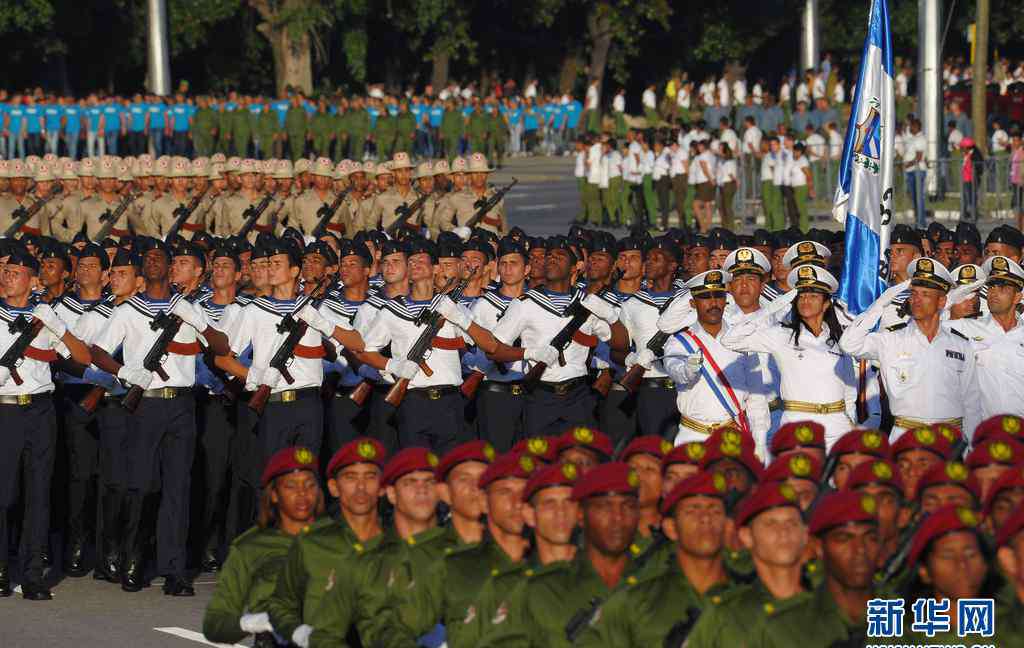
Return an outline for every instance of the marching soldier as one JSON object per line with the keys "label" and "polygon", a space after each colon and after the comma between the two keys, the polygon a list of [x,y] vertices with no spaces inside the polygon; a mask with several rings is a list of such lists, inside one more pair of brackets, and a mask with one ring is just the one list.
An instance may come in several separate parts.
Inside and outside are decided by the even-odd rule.
{"label": "marching soldier", "polygon": [[[8,175],[10,179],[10,195],[0,196],[0,232],[4,231],[14,224],[14,211],[20,208],[28,210],[34,203],[42,197],[38,195],[34,197],[28,194],[29,180],[33,178],[33,172],[26,163],[20,160],[11,160],[8,167]],[[49,221],[45,212],[40,212],[22,224],[17,233],[23,234],[50,235]],[[51,173],[47,171],[47,177]]]}
{"label": "marching soldier", "polygon": [[81,182],[75,172],[76,162],[66,161],[62,164],[57,164],[63,192],[47,206],[51,230],[54,237],[63,242],[70,243],[74,239],[75,235],[83,231],[84,224],[79,208],[83,195],[79,186]]}
{"label": "marching soldier", "polygon": [[[48,542],[50,487],[57,441],[57,428],[50,363],[56,361],[58,356],[69,357],[77,363],[88,365],[90,361],[89,349],[72,333],[50,306],[43,304],[32,307],[31,299],[32,285],[39,271],[39,262],[20,245],[11,244],[4,268],[4,299],[0,309],[0,317],[7,323],[39,320],[44,326],[40,329],[0,326],[0,346],[9,350],[23,335],[29,340],[16,365],[0,367],[0,409],[4,418],[5,432],[0,443],[0,474],[15,476],[24,467],[24,510],[19,554],[22,577],[22,597],[27,600],[48,600],[53,597],[43,581],[44,555]],[[8,562],[8,514],[18,497],[18,479],[8,478],[0,485],[0,597],[12,595]]]}
{"label": "marching soldier", "polygon": [[[163,593],[174,596],[192,596],[195,592],[185,576],[187,526],[191,469],[195,443],[195,407],[192,391],[195,381],[195,356],[200,352],[199,335],[203,337],[214,355],[226,355],[228,351],[226,337],[210,326],[202,313],[171,288],[169,277],[171,250],[157,239],[143,239],[140,246],[145,290],[116,308],[107,327],[92,346],[93,359],[99,368],[142,390],[142,397],[132,417],[133,435],[125,451],[132,469],[128,482],[128,523],[125,544],[126,561],[122,573],[122,590],[136,592],[143,588],[143,576],[141,528],[144,496],[151,493],[157,482],[151,473],[159,469],[161,493],[157,527],[157,570],[166,576]],[[153,322],[163,321],[165,326],[174,326],[174,320],[165,319],[170,314],[180,318],[180,328],[163,350],[159,376],[144,364],[163,330]],[[119,362],[112,357],[118,347],[122,347],[123,361]]]}
{"label": "marching soldier", "polygon": [[307,235],[311,235],[319,221],[318,209],[332,204],[335,198],[335,193],[331,187],[334,176],[334,165],[327,157],[321,157],[314,163],[312,168],[313,186],[293,199],[291,211],[294,218],[289,223]]}
{"label": "marching soldier", "polygon": [[[847,327],[840,340],[840,349],[854,357],[879,362],[894,420],[891,437],[895,442],[906,430],[943,422],[959,426],[969,434],[981,420],[979,391],[974,350],[966,336],[953,329],[948,332],[940,326],[940,316],[953,280],[947,269],[932,258],[918,258],[909,263],[907,270],[910,279],[887,290],[874,304]],[[909,300],[911,321],[872,332],[883,311],[909,284],[911,292]]]}
{"label": "marching soldier", "polygon": [[[97,165],[95,173],[98,180],[99,190],[95,195],[83,199],[80,204],[80,212],[85,224],[87,237],[95,241],[107,223],[100,219],[108,212],[114,213],[124,197],[120,194],[115,166],[112,160],[105,158]],[[118,219],[109,230],[109,235],[120,238],[130,235],[129,227],[141,223],[139,217],[141,213],[139,201],[135,201]]]}
{"label": "marching soldier", "polygon": [[[468,177],[468,187],[464,190],[457,192],[453,192],[449,199],[456,225],[465,228],[478,209],[478,202],[489,199],[497,190],[487,185],[487,175],[494,171],[489,165],[486,157],[481,153],[475,153],[469,157],[466,169]],[[500,236],[507,235],[509,227],[505,211],[504,198],[485,214],[476,226],[493,232]]]}
{"label": "marching soldier", "polygon": [[[149,222],[156,225],[159,236],[164,239],[177,219],[175,212],[178,208],[185,208],[191,199],[188,185],[192,175],[190,162],[185,158],[180,157],[173,160],[170,171],[171,183],[170,191],[147,205],[147,212],[144,217]],[[182,232],[189,230],[182,225]],[[194,214],[189,218],[195,220]]]}
{"label": "marching soldier", "polygon": [[[222,236],[231,235],[239,232],[246,221],[246,210],[257,206],[265,196],[257,187],[257,160],[247,159],[240,163],[239,167],[238,176],[241,188],[238,192],[228,196],[224,200],[219,218],[215,217],[217,234]],[[271,207],[268,206],[257,221],[249,237],[249,241],[254,241],[257,233],[273,233],[274,224],[270,220]]]}
{"label": "marching soldier", "polygon": [[[364,229],[374,229],[378,228],[387,231],[399,220],[400,216],[396,211],[401,206],[409,207],[417,200],[418,194],[412,187],[411,183],[413,166],[407,152],[401,151],[396,153],[391,165],[395,180],[394,186],[387,189],[375,198],[374,205],[370,213],[370,221],[364,225]],[[422,209],[415,214],[411,214],[401,227],[418,233],[423,216]],[[383,175],[378,167],[378,179]]]}
{"label": "marching soldier", "polygon": [[305,98],[299,93],[291,94],[289,107],[284,117],[283,134],[288,146],[290,158],[293,163],[300,159],[306,157],[307,140],[309,136],[308,124],[309,118],[303,103]]}
{"label": "marching soldier", "polygon": [[261,500],[257,525],[235,539],[203,619],[203,634],[209,641],[231,643],[242,640],[249,634],[257,634],[256,645],[262,647],[276,644],[270,637],[259,636],[273,631],[268,612],[268,601],[277,582],[277,575],[285,563],[296,537],[307,532],[316,518],[324,513],[324,498],[319,485],[319,461],[309,449],[300,446],[280,450],[267,463],[261,479],[261,486],[269,494]]}

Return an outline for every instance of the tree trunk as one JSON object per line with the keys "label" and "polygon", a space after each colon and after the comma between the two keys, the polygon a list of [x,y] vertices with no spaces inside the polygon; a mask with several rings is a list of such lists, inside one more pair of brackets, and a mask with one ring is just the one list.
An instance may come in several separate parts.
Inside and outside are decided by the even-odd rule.
{"label": "tree trunk", "polygon": [[579,65],[579,48],[571,45],[566,51],[563,57],[561,67],[559,79],[559,90],[561,94],[565,94],[573,92],[578,73]]}
{"label": "tree trunk", "polygon": [[597,81],[598,96],[601,97],[602,87],[610,49],[612,42],[612,32],[610,16],[610,9],[605,1],[595,4],[587,20],[588,32],[591,42],[591,51],[589,69],[589,81]]}
{"label": "tree trunk", "polygon": [[988,153],[987,123],[987,89],[986,84],[987,78],[989,20],[990,0],[977,0],[977,6],[975,40],[975,53],[972,76],[972,109],[971,114],[974,127],[973,139],[983,153]]}
{"label": "tree trunk", "polygon": [[449,68],[451,57],[449,50],[445,47],[436,47],[433,52],[432,57],[432,73],[431,82],[436,92],[447,86],[449,75]]}
{"label": "tree trunk", "polygon": [[274,11],[266,0],[250,0],[250,5],[256,9],[263,20],[256,28],[268,40],[272,47],[276,87],[278,94],[283,94],[288,86],[300,89],[304,93],[309,94],[313,92],[311,38],[307,31],[296,37],[289,33],[288,24],[280,21],[280,15],[306,3],[309,0],[286,0],[283,7]]}

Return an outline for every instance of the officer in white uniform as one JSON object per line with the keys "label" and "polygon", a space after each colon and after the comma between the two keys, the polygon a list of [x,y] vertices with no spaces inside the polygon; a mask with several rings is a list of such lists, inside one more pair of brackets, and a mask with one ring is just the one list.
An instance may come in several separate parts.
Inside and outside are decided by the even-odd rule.
{"label": "officer in white uniform", "polygon": [[984,263],[982,269],[986,275],[988,314],[946,321],[945,326],[961,333],[969,339],[975,351],[980,397],[980,421],[1001,414],[1024,415],[1024,328],[1016,306],[1021,303],[1024,286],[1024,271],[1018,263],[1005,256],[993,256]]}
{"label": "officer in white uniform", "polygon": [[710,433],[725,426],[737,426],[751,434],[758,448],[764,448],[770,421],[767,405],[762,394],[758,357],[734,352],[721,345],[720,339],[728,333],[729,327],[723,318],[728,283],[732,277],[727,271],[711,270],[694,277],[687,282],[693,304],[698,314],[697,323],[672,336],[666,344],[662,365],[666,374],[676,382],[677,404],[680,414],[680,426],[674,444],[705,440]]}
{"label": "officer in white uniform", "polygon": [[[980,398],[974,350],[967,337],[954,329],[948,330],[940,326],[940,316],[954,279],[943,265],[931,258],[916,258],[907,267],[908,281],[889,288],[871,307],[855,319],[840,339],[840,349],[856,358],[878,362],[894,420],[890,438],[894,443],[906,430],[943,422],[958,425],[969,435],[980,421]],[[910,285],[911,293],[909,300],[910,321],[872,332],[885,308]]]}

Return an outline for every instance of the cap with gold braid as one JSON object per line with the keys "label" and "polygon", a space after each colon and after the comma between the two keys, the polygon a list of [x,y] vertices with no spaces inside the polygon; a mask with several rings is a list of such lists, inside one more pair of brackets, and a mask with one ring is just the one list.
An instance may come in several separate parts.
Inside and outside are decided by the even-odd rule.
{"label": "cap with gold braid", "polygon": [[731,252],[724,261],[722,267],[729,272],[734,277],[744,274],[749,274],[764,275],[771,271],[771,264],[767,257],[761,252],[755,249],[748,247],[741,247]]}
{"label": "cap with gold braid", "polygon": [[731,273],[723,270],[709,270],[693,277],[685,284],[690,290],[690,294],[695,298],[703,298],[715,296],[724,296],[727,291],[727,284],[732,278]]}
{"label": "cap with gold braid", "polygon": [[806,264],[810,264],[824,268],[827,266],[828,260],[831,255],[830,250],[824,245],[815,241],[805,240],[797,243],[788,248],[783,258],[783,263],[786,267],[793,268]]}
{"label": "cap with gold braid", "polygon": [[1024,269],[1017,263],[1008,257],[1002,256],[994,256],[985,261],[983,266],[983,270],[987,275],[986,285],[1008,285],[1013,287],[1019,291],[1024,289]]}
{"label": "cap with gold braid", "polygon": [[787,276],[787,283],[801,292],[816,292],[831,295],[838,289],[838,282],[832,274],[824,268],[809,264],[805,264],[792,269]]}
{"label": "cap with gold braid", "polygon": [[911,285],[915,286],[935,289],[947,292],[953,286],[954,278],[943,264],[931,258],[922,257],[913,260],[908,264],[907,273],[911,279]]}
{"label": "cap with gold braid", "polygon": [[953,269],[951,273],[954,279],[955,285],[968,285],[987,278],[985,271],[981,267],[974,264],[964,264]]}

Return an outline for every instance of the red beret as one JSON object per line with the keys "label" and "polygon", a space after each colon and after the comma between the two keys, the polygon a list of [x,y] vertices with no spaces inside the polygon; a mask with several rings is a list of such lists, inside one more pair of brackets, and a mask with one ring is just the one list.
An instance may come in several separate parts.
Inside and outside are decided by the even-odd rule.
{"label": "red beret", "polygon": [[991,417],[982,422],[976,427],[972,440],[973,444],[978,444],[994,432],[1002,432],[1014,437],[1021,438],[1024,427],[1024,419],[1018,416],[1009,414],[1004,414]]}
{"label": "red beret", "polygon": [[1020,505],[997,531],[995,539],[997,549],[1011,542],[1020,531],[1024,529],[1024,505]]}
{"label": "red beret", "polygon": [[558,463],[541,467],[533,471],[528,480],[522,497],[523,501],[529,501],[534,494],[546,488],[560,486],[573,487],[579,475],[576,465],[572,463]]}
{"label": "red beret", "polygon": [[521,440],[514,445],[511,450],[524,454],[528,453],[536,459],[545,463],[554,463],[557,459],[557,455],[559,450],[557,437],[532,437],[530,438]]}
{"label": "red beret", "polygon": [[352,464],[359,463],[373,463],[382,469],[387,459],[387,451],[379,441],[366,437],[359,437],[341,447],[332,457],[327,468],[327,475],[332,478],[337,471]]}
{"label": "red beret", "polygon": [[281,449],[272,456],[265,467],[261,477],[261,486],[265,487],[277,477],[290,472],[306,470],[319,476],[319,463],[315,454],[307,448],[302,446],[294,446]]}
{"label": "red beret", "polygon": [[627,445],[617,460],[624,461],[628,461],[629,458],[637,454],[647,454],[652,456],[661,461],[673,448],[673,444],[669,441],[657,435],[646,435],[637,437]]}
{"label": "red beret", "polygon": [[436,470],[436,476],[439,482],[445,480],[449,471],[459,464],[470,461],[474,461],[489,464],[495,460],[495,451],[492,445],[488,442],[480,440],[476,440],[456,446],[441,458]]}
{"label": "red beret", "polygon": [[665,455],[662,461],[662,471],[670,465],[677,464],[683,464],[700,465],[707,451],[703,441],[690,441],[675,447]]}
{"label": "red beret", "polygon": [[1002,491],[1014,488],[1024,488],[1024,467],[1016,466],[1002,473],[993,483],[987,495],[984,505],[984,511],[986,515],[990,513],[992,505],[997,495]]}
{"label": "red beret", "polygon": [[935,424],[928,427],[921,427],[908,430],[892,445],[890,454],[894,458],[903,452],[916,449],[929,451],[937,455],[944,461],[952,460],[953,445],[959,436],[959,429],[943,424]]}
{"label": "red beret", "polygon": [[417,471],[434,471],[439,463],[437,457],[425,447],[410,447],[402,450],[393,456],[384,469],[382,477],[382,484],[386,486],[394,485],[397,480],[406,474]]}
{"label": "red beret", "polygon": [[610,462],[596,466],[580,477],[575,483],[572,494],[572,500],[581,501],[593,496],[613,492],[627,494],[636,494],[639,482],[639,478],[634,470],[625,463],[621,462]]}
{"label": "red beret", "polygon": [[528,454],[522,454],[515,452],[508,452],[498,457],[494,462],[490,463],[479,479],[478,484],[481,489],[485,489],[492,483],[502,479],[511,478],[528,479],[537,467],[537,462]]}
{"label": "red beret", "polygon": [[791,485],[784,482],[762,482],[743,500],[737,510],[735,522],[738,527],[743,526],[754,517],[763,512],[770,509],[783,506],[791,506],[800,511],[797,495]]}
{"label": "red beret", "polygon": [[926,517],[914,536],[908,558],[908,565],[915,566],[929,544],[934,540],[951,532],[963,530],[976,530],[980,523],[980,516],[973,510],[969,508],[950,505],[936,510]]}
{"label": "red beret", "polygon": [[688,497],[700,495],[723,498],[726,494],[727,486],[725,477],[719,473],[709,472],[701,472],[679,482],[663,499],[661,509],[662,515],[670,515],[678,502]]}
{"label": "red beret", "polygon": [[808,525],[809,533],[816,535],[837,526],[852,522],[876,521],[877,503],[873,496],[848,490],[844,490],[825,495],[815,506]]}
{"label": "red beret", "polygon": [[844,486],[844,490],[853,490],[863,486],[874,485],[888,486],[900,493],[904,492],[901,478],[894,466],[890,461],[882,459],[876,459],[858,464],[850,473]]}
{"label": "red beret", "polygon": [[760,480],[764,469],[763,463],[754,453],[753,442],[749,444],[733,440],[741,434],[735,430],[729,430],[727,434],[717,436],[711,435],[705,443],[706,452],[699,465],[702,470],[708,469],[712,464],[725,459],[731,459],[746,467],[755,480]]}
{"label": "red beret", "polygon": [[981,487],[977,479],[962,462],[956,461],[937,463],[922,475],[917,485],[916,499],[920,499],[921,495],[926,488],[938,485],[956,485],[968,490],[976,499],[980,500]]}
{"label": "red beret", "polygon": [[752,451],[756,449],[756,444],[751,434],[730,426],[716,429],[712,432],[705,441],[705,445],[710,449],[711,446],[727,443],[733,445],[738,445],[744,449],[748,448]]}
{"label": "red beret", "polygon": [[840,456],[844,454],[858,453],[871,455],[884,459],[890,459],[890,449],[888,437],[877,429],[855,429],[848,432],[838,439],[831,449],[829,455]]}
{"label": "red beret", "polygon": [[578,447],[595,451],[602,455],[606,459],[610,459],[613,453],[613,447],[609,437],[595,428],[583,426],[576,426],[562,434],[558,439],[558,452],[560,453],[569,448]]}
{"label": "red beret", "polygon": [[977,468],[996,464],[1010,466],[1018,464],[1024,461],[1024,444],[1004,432],[993,432],[987,436],[985,440],[976,444],[974,448],[967,456],[965,462],[969,468]]}
{"label": "red beret", "polygon": [[814,421],[794,421],[782,425],[773,436],[770,449],[772,454],[776,456],[798,447],[814,447],[825,448],[825,429],[823,425]]}
{"label": "red beret", "polygon": [[761,481],[784,481],[791,478],[810,480],[816,482],[820,481],[822,468],[820,462],[809,454],[802,452],[795,452],[777,458],[770,464],[761,477]]}

